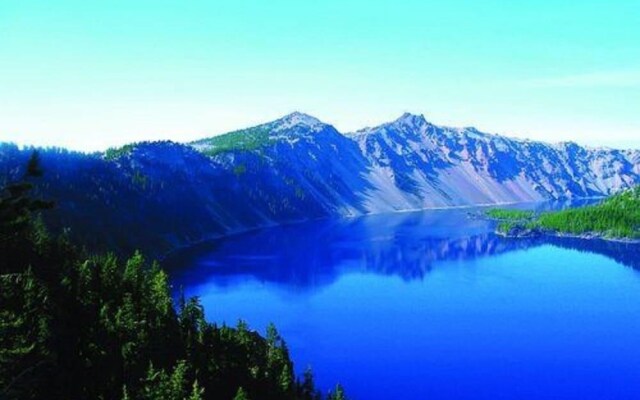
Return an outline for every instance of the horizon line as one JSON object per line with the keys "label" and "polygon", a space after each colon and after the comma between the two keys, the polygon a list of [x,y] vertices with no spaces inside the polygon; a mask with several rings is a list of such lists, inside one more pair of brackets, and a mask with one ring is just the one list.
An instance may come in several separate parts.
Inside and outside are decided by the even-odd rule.
{"label": "horizon line", "polygon": [[455,133],[459,134],[467,130],[473,130],[481,134],[492,137],[497,137],[523,143],[539,143],[550,146],[556,146],[566,144],[574,144],[588,150],[640,151],[640,143],[635,147],[614,147],[606,145],[591,145],[572,140],[563,140],[555,142],[529,138],[512,136],[507,133],[500,133],[483,131],[472,125],[462,126],[441,125],[431,122],[425,117],[424,113],[415,113],[407,111],[403,112],[399,117],[373,126],[367,126],[354,130],[343,132],[338,129],[332,124],[324,121],[304,111],[295,110],[275,119],[259,123],[206,136],[193,140],[184,141],[169,139],[149,139],[127,142],[120,145],[112,146],[99,150],[87,150],[75,149],[62,145],[45,145],[30,143],[20,143],[16,141],[0,139],[0,144],[5,145],[14,145],[22,150],[31,148],[36,149],[51,149],[64,150],[76,153],[88,154],[103,153],[111,149],[118,149],[126,146],[147,143],[159,143],[168,142],[177,144],[188,145],[201,140],[205,140],[235,132],[271,124],[285,119],[289,117],[300,115],[314,119],[320,123],[331,127],[342,136],[349,137],[354,134],[383,127],[399,121],[407,117],[420,117],[425,123],[437,127],[457,131],[459,131]]}

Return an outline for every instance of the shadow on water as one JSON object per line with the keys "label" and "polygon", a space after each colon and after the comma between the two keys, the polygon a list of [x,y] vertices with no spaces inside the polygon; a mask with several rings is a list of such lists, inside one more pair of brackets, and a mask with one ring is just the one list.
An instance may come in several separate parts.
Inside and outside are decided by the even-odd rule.
{"label": "shadow on water", "polygon": [[607,241],[599,239],[586,239],[566,237],[550,237],[539,240],[544,243],[567,249],[576,250],[582,252],[598,254],[605,256],[619,263],[635,270],[640,271],[640,244],[636,243],[630,243],[611,241]]}
{"label": "shadow on water", "polygon": [[[175,287],[196,286],[204,282],[213,283],[219,286],[230,286],[252,279],[277,285],[297,291],[312,291],[333,283],[343,274],[356,272],[398,276],[405,280],[422,280],[442,261],[469,260],[533,248],[546,245],[603,255],[634,269],[640,269],[640,245],[571,238],[505,239],[492,233],[495,223],[473,216],[478,210],[459,209],[386,215],[379,215],[347,220],[328,220],[264,229],[218,240],[177,254],[166,261],[165,265],[171,272]],[[545,210],[566,206],[544,203],[534,205]]]}

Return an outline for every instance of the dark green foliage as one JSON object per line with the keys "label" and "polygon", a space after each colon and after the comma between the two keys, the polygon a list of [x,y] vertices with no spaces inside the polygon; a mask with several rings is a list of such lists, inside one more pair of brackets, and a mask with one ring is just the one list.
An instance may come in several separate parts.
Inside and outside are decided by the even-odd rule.
{"label": "dark green foliage", "polygon": [[522,226],[517,222],[506,221],[504,222],[500,222],[497,226],[496,231],[500,233],[506,234],[510,232],[515,228]]}
{"label": "dark green foliage", "polygon": [[[2,259],[0,266],[0,399],[94,399],[187,400],[248,398],[253,399],[312,399],[306,393],[315,393],[312,377],[305,377],[303,382],[296,381],[286,344],[272,325],[264,338],[241,322],[236,328],[211,324],[205,321],[203,308],[197,299],[181,299],[176,311],[171,295],[167,275],[155,264],[149,264],[139,252],[123,262],[113,255],[94,256],[75,249],[64,236],[58,237],[47,232],[37,212],[49,207],[48,203],[29,198],[30,183],[17,183],[4,190],[0,199],[0,252]],[[36,157],[27,178],[31,180],[39,169]]]}
{"label": "dark green foliage", "polygon": [[[44,210],[49,209],[53,207],[53,203],[39,199],[32,199],[29,195],[34,186],[30,181],[41,176],[42,172],[39,165],[39,153],[34,151],[28,161],[26,170],[23,181],[8,185],[0,191],[0,219],[3,223],[0,227],[0,255],[3,267],[8,260],[4,260],[8,255],[9,249],[21,249],[20,242],[25,236],[36,240],[36,236],[44,234],[41,221],[35,224],[32,218],[32,214]],[[25,257],[27,254],[17,254],[17,256]]]}
{"label": "dark green foliage", "polygon": [[9,396],[19,394],[26,398],[37,398],[38,390],[29,383],[36,380],[36,385],[46,384],[47,380],[44,373],[52,361],[52,356],[48,345],[51,340],[49,305],[46,288],[34,277],[33,271],[29,268],[23,274],[5,274],[0,277],[0,330],[0,372],[2,393]]}
{"label": "dark green foliage", "polygon": [[504,234],[510,234],[515,229],[533,229],[534,225],[533,220],[535,216],[535,212],[528,210],[506,209],[493,208],[485,212],[485,215],[492,219],[499,221],[497,228],[497,231]]}
{"label": "dark green foliage", "polygon": [[640,238],[640,187],[633,189],[611,197],[597,205],[554,212],[542,213],[536,221],[541,228],[574,234],[596,233],[612,238]]}
{"label": "dark green foliage", "polygon": [[237,392],[233,399],[234,400],[249,400],[249,398],[245,390],[241,387],[240,387]]}
{"label": "dark green foliage", "polygon": [[[157,370],[151,365],[139,391],[141,400],[154,400],[158,399],[175,400],[199,400],[203,398],[204,390],[198,386],[197,379],[190,387],[187,382],[187,364],[183,361],[179,361],[170,374],[161,369]],[[127,390],[127,396],[130,397]]]}
{"label": "dark green foliage", "polygon": [[34,151],[31,155],[30,159],[28,160],[27,167],[27,173],[26,171],[27,176],[36,177],[41,177],[43,173],[40,167],[40,157],[38,152]]}
{"label": "dark green foliage", "polygon": [[107,160],[115,160],[119,158],[123,157],[131,153],[137,144],[128,144],[118,148],[110,148],[104,152],[104,158]]}
{"label": "dark green foliage", "polygon": [[507,209],[502,209],[494,208],[486,211],[486,215],[491,218],[498,220],[512,221],[515,220],[523,220],[532,218],[535,212],[527,210]]}
{"label": "dark green foliage", "polygon": [[[507,233],[515,228],[536,229],[544,231],[562,233],[574,235],[593,234],[610,238],[626,238],[635,239],[640,238],[640,186],[611,197],[596,205],[564,210],[555,212],[545,212],[538,215],[525,218],[501,218],[502,222],[498,226],[498,232]],[[514,215],[511,210],[491,210],[493,215]]]}
{"label": "dark green foliage", "polygon": [[497,231],[501,233],[507,234],[515,230],[522,230],[528,232],[536,230],[539,228],[537,221],[532,219],[533,220],[503,220],[499,223],[497,227]]}
{"label": "dark green foliage", "polygon": [[306,400],[321,400],[322,396],[320,392],[315,388],[314,377],[311,369],[307,368],[303,375],[303,380],[296,385],[298,389],[298,398]]}
{"label": "dark green foliage", "polygon": [[329,400],[347,400],[343,387],[339,384],[338,383],[333,391],[329,394],[328,399]]}

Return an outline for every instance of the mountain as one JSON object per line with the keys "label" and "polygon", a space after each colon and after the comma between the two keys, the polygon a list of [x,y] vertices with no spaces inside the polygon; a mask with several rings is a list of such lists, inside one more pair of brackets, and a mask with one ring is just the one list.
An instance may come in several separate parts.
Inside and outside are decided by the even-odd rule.
{"label": "mountain", "polygon": [[[45,175],[37,187],[40,196],[57,200],[58,210],[50,222],[58,228],[69,227],[73,235],[90,247],[118,247],[124,252],[140,249],[157,256],[179,247],[217,236],[268,225],[333,216],[351,216],[400,210],[608,195],[640,183],[640,152],[585,148],[572,143],[552,145],[539,142],[518,140],[480,132],[473,128],[449,128],[430,124],[422,116],[407,114],[390,123],[345,134],[311,116],[296,112],[269,123],[185,144],[169,142],[148,142],[133,144],[101,153],[85,154],[56,149],[40,149]],[[0,169],[3,182],[16,181],[20,176],[32,150],[5,144],[0,147]]]}
{"label": "mountain", "polygon": [[373,128],[367,128],[348,135],[359,144],[370,165],[369,181],[375,183],[376,189],[369,194],[370,202],[367,207],[374,212],[403,209],[531,201],[561,198],[604,196],[640,183],[640,151],[624,151],[601,149],[589,149],[570,143],[551,145],[539,142],[514,139],[483,133],[474,128],[452,128],[436,126],[426,121],[423,116],[405,114],[395,121]]}
{"label": "mountain", "polygon": [[230,189],[234,195],[251,206],[255,210],[261,210],[261,216],[267,221],[278,222],[283,220],[316,218],[331,215],[357,215],[368,211],[363,205],[362,193],[370,187],[366,179],[367,162],[354,141],[340,133],[333,127],[303,113],[293,113],[273,122],[191,143],[192,147],[210,157],[221,169],[234,172],[235,178]]}

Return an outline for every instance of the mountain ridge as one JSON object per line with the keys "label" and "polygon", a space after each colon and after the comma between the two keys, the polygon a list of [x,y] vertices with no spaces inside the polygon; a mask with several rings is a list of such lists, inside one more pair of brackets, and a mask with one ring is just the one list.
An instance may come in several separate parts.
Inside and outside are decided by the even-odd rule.
{"label": "mountain ridge", "polygon": [[[56,199],[59,205],[53,226],[68,227],[96,246],[102,239],[111,245],[124,242],[124,249],[140,249],[157,254],[212,237],[257,227],[318,218],[351,216],[398,211],[569,198],[604,196],[640,184],[640,150],[591,149],[571,143],[555,145],[483,133],[474,128],[450,128],[432,124],[421,115],[406,113],[394,121],[344,134],[331,125],[304,113],[295,112],[273,121],[184,144],[169,141],[137,143],[95,154],[72,153],[61,150],[41,150],[45,177],[38,189],[41,196]],[[4,144],[0,149],[0,165],[7,181],[18,178],[30,151]]]}

